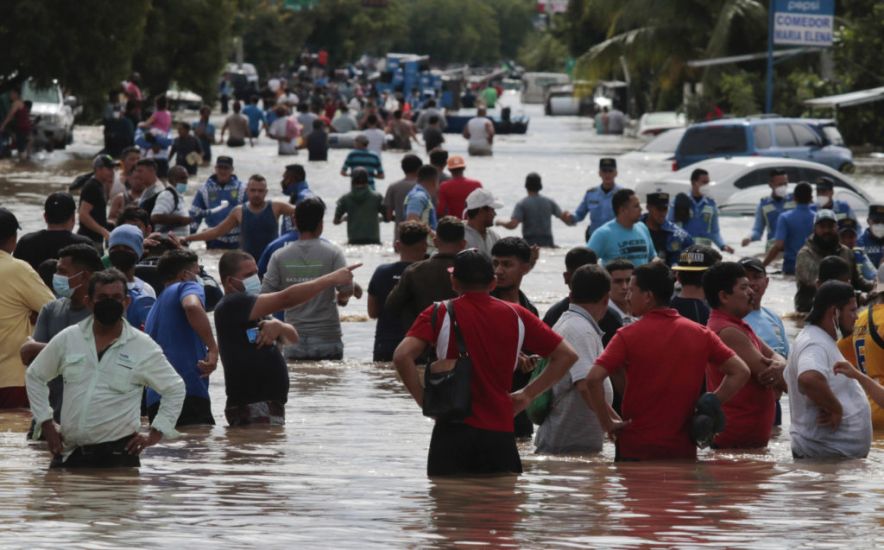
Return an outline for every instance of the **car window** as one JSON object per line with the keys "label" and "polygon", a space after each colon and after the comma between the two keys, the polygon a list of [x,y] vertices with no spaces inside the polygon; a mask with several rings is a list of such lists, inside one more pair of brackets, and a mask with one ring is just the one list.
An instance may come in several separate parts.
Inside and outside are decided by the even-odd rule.
{"label": "car window", "polygon": [[755,143],[755,147],[758,149],[767,149],[771,147],[772,143],[770,132],[770,126],[767,124],[761,124],[754,127],[753,131]]}
{"label": "car window", "polygon": [[745,129],[741,126],[713,126],[698,128],[687,132],[679,145],[679,153],[683,155],[719,155],[729,153],[744,153],[747,148]]}
{"label": "car window", "polygon": [[822,127],[823,133],[828,141],[831,145],[840,146],[844,146],[844,141],[842,136],[840,132],[836,126],[832,125],[826,125]]}
{"label": "car window", "polygon": [[792,132],[788,124],[774,124],[774,132],[777,144],[780,147],[797,147],[798,145]]}
{"label": "car window", "polygon": [[805,125],[799,124],[791,124],[790,127],[796,138],[799,145],[802,146],[820,146],[820,138],[815,132]]}
{"label": "car window", "polygon": [[802,168],[802,176],[803,180],[815,184],[821,177],[825,176],[833,179],[836,187],[842,187],[852,189],[853,187],[844,180],[827,172],[811,168]]}
{"label": "car window", "polygon": [[734,184],[737,189],[744,189],[755,186],[763,185],[767,185],[769,177],[769,169],[757,169],[751,171],[737,179]]}
{"label": "car window", "polygon": [[685,132],[683,129],[674,129],[665,132],[656,137],[641,148],[641,151],[646,152],[669,153],[674,153]]}

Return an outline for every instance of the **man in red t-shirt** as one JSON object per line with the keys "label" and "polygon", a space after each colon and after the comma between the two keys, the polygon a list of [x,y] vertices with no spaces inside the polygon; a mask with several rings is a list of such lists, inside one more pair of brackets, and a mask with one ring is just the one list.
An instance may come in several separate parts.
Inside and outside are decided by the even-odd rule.
{"label": "man in red t-shirt", "polygon": [[441,184],[438,193],[438,216],[452,215],[460,219],[464,218],[464,211],[466,207],[466,199],[472,191],[483,186],[479,181],[464,177],[465,163],[463,157],[455,155],[448,158],[447,165],[452,177]]}
{"label": "man in red t-shirt", "polygon": [[[640,317],[638,321],[619,329],[587,375],[594,411],[604,429],[616,443],[616,460],[683,459],[696,460],[696,447],[690,436],[690,422],[704,379],[707,364],[716,365],[723,375],[722,383],[713,392],[721,403],[727,402],[745,383],[749,376],[748,367],[709,329],[680,316],[677,311],[668,307],[674,285],[669,268],[661,262],[653,262],[636,268],[631,277],[628,298],[632,313]],[[621,406],[622,421],[612,415],[604,397],[603,381],[620,370],[625,371],[626,387]]]}
{"label": "man in red t-shirt", "polygon": [[[706,326],[711,330],[746,363],[751,372],[751,377],[729,402],[722,407],[726,419],[724,431],[714,437],[713,445],[718,448],[755,448],[767,446],[771,434],[777,400],[781,391],[785,389],[783,374],[786,360],[758,338],[751,327],[741,319],[753,310],[754,294],[750,286],[744,266],[735,262],[724,262],[712,266],[705,274],[703,280],[704,293],[712,312]],[[711,363],[707,368],[706,378],[709,391],[721,383],[722,375]]]}
{"label": "man in red t-shirt", "polygon": [[[495,287],[495,277],[490,258],[475,250],[465,250],[455,256],[451,279],[453,288],[460,296],[453,301],[455,319],[472,362],[471,385],[471,414],[461,423],[436,421],[430,444],[427,471],[429,476],[467,474],[522,473],[521,463],[515,441],[513,418],[537,396],[565,375],[578,358],[571,346],[523,307],[493,298],[489,293]],[[419,405],[423,404],[423,391],[415,362],[430,345],[435,345],[439,366],[452,365],[458,355],[456,340],[444,303],[437,309],[435,327],[431,321],[433,305],[422,312],[394,353],[393,361],[404,384]],[[544,372],[521,390],[510,393],[513,375],[519,352],[523,347],[550,359]]]}

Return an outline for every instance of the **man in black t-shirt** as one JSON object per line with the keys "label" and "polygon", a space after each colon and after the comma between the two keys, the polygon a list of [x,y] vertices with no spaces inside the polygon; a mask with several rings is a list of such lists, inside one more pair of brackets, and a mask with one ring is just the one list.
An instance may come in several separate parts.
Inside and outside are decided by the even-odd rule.
{"label": "man in black t-shirt", "polygon": [[289,385],[287,365],[277,342],[296,343],[299,336],[293,326],[270,317],[273,312],[291,308],[311,299],[327,288],[348,285],[353,281],[352,271],[362,264],[343,268],[304,283],[293,285],[279,292],[259,294],[261,287],[256,262],[252,256],[240,250],[232,250],[225,253],[219,261],[219,272],[225,295],[215,308],[215,321],[220,357],[224,369],[227,400],[225,408],[225,415],[231,427],[253,424],[283,424]]}
{"label": "man in black t-shirt", "polygon": [[42,262],[48,259],[57,259],[59,251],[66,246],[73,244],[88,244],[93,245],[93,241],[87,237],[72,233],[75,222],[76,205],[72,196],[65,192],[57,192],[49,195],[44,203],[44,219],[47,225],[47,229],[29,233],[20,238],[16,246],[13,256],[27,262],[36,270]]}
{"label": "man in black t-shirt", "polygon": [[78,211],[79,225],[78,234],[91,238],[101,249],[113,226],[107,221],[107,208],[109,197],[113,184],[115,163],[110,156],[101,154],[95,157],[93,161],[94,174],[84,186],[81,191]]}

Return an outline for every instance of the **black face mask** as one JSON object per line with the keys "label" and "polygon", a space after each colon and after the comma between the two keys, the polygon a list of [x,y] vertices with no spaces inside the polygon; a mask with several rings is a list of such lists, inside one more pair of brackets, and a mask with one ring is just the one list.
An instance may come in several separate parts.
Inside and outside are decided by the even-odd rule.
{"label": "black face mask", "polygon": [[136,254],[128,250],[114,250],[109,253],[109,260],[112,265],[125,273],[132,269],[136,265],[138,258]]}
{"label": "black face mask", "polygon": [[93,314],[95,319],[101,324],[107,326],[111,326],[115,324],[121,319],[124,312],[124,305],[119,301],[112,299],[104,299],[95,303],[93,307]]}

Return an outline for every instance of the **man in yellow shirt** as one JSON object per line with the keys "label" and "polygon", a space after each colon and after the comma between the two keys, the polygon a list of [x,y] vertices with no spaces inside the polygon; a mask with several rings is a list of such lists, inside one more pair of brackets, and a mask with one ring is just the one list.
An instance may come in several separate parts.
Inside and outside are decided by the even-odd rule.
{"label": "man in yellow shirt", "polygon": [[0,280],[4,289],[0,293],[0,409],[25,408],[29,406],[25,386],[25,367],[19,355],[20,348],[31,333],[37,315],[44,305],[54,300],[54,296],[29,264],[12,256],[17,243],[17,233],[20,228],[18,221],[14,214],[6,208],[0,208]]}
{"label": "man in yellow shirt", "polygon": [[[839,350],[849,362],[880,384],[884,383],[884,293],[865,309],[860,312],[851,334],[846,326],[841,329],[848,333],[838,343]],[[884,430],[884,409],[870,397],[873,428],[877,430]]]}

